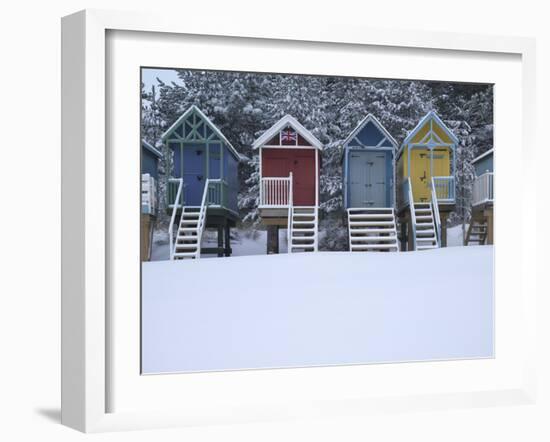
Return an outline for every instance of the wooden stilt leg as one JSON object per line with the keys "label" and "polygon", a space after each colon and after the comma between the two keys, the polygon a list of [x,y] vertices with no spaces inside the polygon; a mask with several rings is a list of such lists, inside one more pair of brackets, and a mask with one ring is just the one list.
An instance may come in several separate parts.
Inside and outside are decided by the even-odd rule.
{"label": "wooden stilt leg", "polygon": [[490,210],[486,210],[485,214],[487,222],[487,244],[490,245],[494,244],[494,224],[493,211],[491,208]]}
{"label": "wooden stilt leg", "polygon": [[226,224],[225,227],[225,256],[227,257],[231,256],[232,251],[231,247],[230,238],[230,228],[229,224]]}
{"label": "wooden stilt leg", "polygon": [[414,249],[414,234],[413,230],[412,221],[409,217],[407,220],[407,238],[408,240],[407,245],[408,243],[407,250],[409,251],[413,251]]}
{"label": "wooden stilt leg", "polygon": [[401,241],[400,248],[401,246],[401,251],[406,251],[407,249],[407,224],[405,219],[402,219],[400,224],[401,236]]}
{"label": "wooden stilt leg", "polygon": [[279,226],[275,225],[267,225],[267,254],[279,254]]}
{"label": "wooden stilt leg", "polygon": [[217,233],[218,251],[217,256],[219,257],[223,257],[224,244],[223,243],[223,226],[221,225],[217,227]]}
{"label": "wooden stilt leg", "polygon": [[441,247],[447,247],[447,225],[448,213],[440,213],[441,221]]}

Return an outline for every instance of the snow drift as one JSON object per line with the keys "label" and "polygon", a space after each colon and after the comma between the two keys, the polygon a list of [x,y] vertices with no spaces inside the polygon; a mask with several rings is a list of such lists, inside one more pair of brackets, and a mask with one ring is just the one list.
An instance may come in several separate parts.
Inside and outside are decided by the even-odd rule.
{"label": "snow drift", "polygon": [[493,357],[493,246],[447,248],[421,252],[377,254],[340,252],[321,252],[314,254],[251,256],[190,261],[163,261],[142,263],[142,365],[144,373],[200,371],[391,362]]}

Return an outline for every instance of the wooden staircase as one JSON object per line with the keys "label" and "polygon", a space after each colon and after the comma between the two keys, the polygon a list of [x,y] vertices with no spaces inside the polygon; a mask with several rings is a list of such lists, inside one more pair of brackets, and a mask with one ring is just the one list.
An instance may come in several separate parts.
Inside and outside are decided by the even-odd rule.
{"label": "wooden staircase", "polygon": [[466,245],[481,245],[485,244],[487,238],[488,232],[487,224],[484,222],[482,222],[472,219],[468,229],[464,243]]}
{"label": "wooden staircase", "polygon": [[183,207],[178,227],[174,244],[174,248],[173,259],[196,259],[200,258],[200,252],[202,232],[204,227],[206,208],[200,207]]}
{"label": "wooden staircase", "polygon": [[432,207],[432,203],[428,202],[423,202],[421,203],[414,203],[412,207],[413,214],[412,219],[414,226],[415,243],[416,245],[415,250],[424,250],[437,248],[439,247],[438,242],[433,210]]}
{"label": "wooden staircase", "polygon": [[395,212],[393,208],[355,208],[347,210],[348,216],[349,249],[353,252],[365,252],[369,251],[376,252],[395,252],[399,251],[399,247]]}
{"label": "wooden staircase", "polygon": [[316,252],[318,249],[318,211],[317,207],[307,206],[291,206],[289,215],[288,236],[288,253],[305,252]]}

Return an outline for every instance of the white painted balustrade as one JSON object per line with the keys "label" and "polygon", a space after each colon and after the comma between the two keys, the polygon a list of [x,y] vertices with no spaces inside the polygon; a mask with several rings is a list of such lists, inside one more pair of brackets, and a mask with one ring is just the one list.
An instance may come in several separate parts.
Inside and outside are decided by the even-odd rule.
{"label": "white painted balustrade", "polygon": [[292,183],[292,176],[287,177],[267,177],[261,178],[260,187],[260,206],[265,207],[287,207],[289,206]]}
{"label": "white painted balustrade", "polygon": [[486,203],[492,203],[494,198],[493,172],[487,172],[475,178],[473,186],[472,195],[472,205],[477,206]]}
{"label": "white painted balustrade", "polygon": [[141,201],[142,213],[147,214],[155,214],[157,205],[157,200],[155,180],[154,177],[147,173],[141,175]]}

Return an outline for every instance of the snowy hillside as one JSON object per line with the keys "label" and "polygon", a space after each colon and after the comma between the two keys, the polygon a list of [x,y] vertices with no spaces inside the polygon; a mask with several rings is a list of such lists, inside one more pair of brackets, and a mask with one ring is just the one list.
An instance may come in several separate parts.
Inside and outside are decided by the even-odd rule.
{"label": "snowy hillside", "polygon": [[142,342],[143,368],[145,373],[277,367],[493,357],[493,248],[488,246],[446,248],[422,252],[383,254],[353,254],[345,252],[240,257],[228,259],[209,259],[193,261],[164,261],[143,263],[142,304]]}

